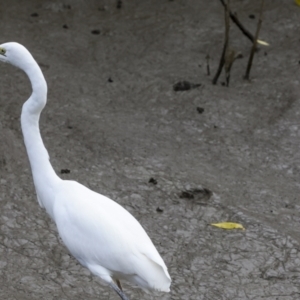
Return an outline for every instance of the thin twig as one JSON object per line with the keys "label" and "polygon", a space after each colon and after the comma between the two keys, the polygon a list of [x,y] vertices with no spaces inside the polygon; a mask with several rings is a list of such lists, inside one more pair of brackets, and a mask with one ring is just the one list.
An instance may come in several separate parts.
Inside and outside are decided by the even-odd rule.
{"label": "thin twig", "polygon": [[210,76],[210,67],[209,63],[210,57],[208,53],[206,57],[206,62],[207,76]]}
{"label": "thin twig", "polygon": [[225,20],[225,37],[223,49],[219,64],[218,70],[217,70],[216,74],[213,79],[212,82],[214,85],[216,84],[221,73],[223,67],[225,63],[225,58],[227,51],[229,40],[229,30],[230,24],[229,13],[230,9],[229,8],[229,4],[230,0],[227,0],[227,4],[224,4]]}
{"label": "thin twig", "polygon": [[222,54],[220,60],[218,69],[212,81],[213,84],[215,85],[217,82],[220,75],[225,62],[225,54],[227,46],[227,41],[225,41],[223,48]]}
{"label": "thin twig", "polygon": [[[237,14],[234,14],[229,10],[230,17],[232,20],[238,27],[248,39],[252,42],[254,42],[254,37],[241,23],[238,19],[236,15]],[[225,7],[226,4],[225,4],[224,0],[220,0],[224,7]]]}
{"label": "thin twig", "polygon": [[235,59],[235,51],[231,49],[229,50],[228,48],[225,58],[225,68],[226,80],[226,84],[227,88],[229,86],[230,78],[230,73],[232,65]]}
{"label": "thin twig", "polygon": [[227,51],[227,55],[225,57],[225,66],[226,80],[226,84],[227,88],[229,86],[230,78],[230,74],[232,66],[236,59],[241,58],[243,57],[241,53],[240,52],[236,53],[236,51],[232,49],[228,49]]}
{"label": "thin twig", "polygon": [[257,44],[257,41],[258,37],[262,22],[262,18],[264,5],[264,0],[261,0],[261,4],[260,9],[259,18],[257,27],[254,41],[251,49],[250,56],[248,61],[246,73],[244,78],[247,80],[249,80],[250,71],[251,69],[252,63],[254,56]]}
{"label": "thin twig", "polygon": [[[230,51],[229,48],[229,39],[230,21],[230,0],[227,0],[227,7],[225,11],[225,21],[226,31],[227,47],[225,51],[225,58],[224,56],[225,64],[226,81],[226,85],[228,88],[229,84],[230,76],[230,71],[232,63],[234,59],[234,53],[233,51]],[[232,52],[233,52],[233,54],[231,55]]]}

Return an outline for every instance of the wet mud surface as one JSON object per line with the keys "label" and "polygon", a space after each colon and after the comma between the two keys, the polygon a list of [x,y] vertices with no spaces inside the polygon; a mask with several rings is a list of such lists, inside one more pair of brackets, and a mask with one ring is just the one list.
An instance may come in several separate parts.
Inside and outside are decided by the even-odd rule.
{"label": "wet mud surface", "polygon": [[[131,212],[143,225],[166,262],[173,280],[170,294],[146,294],[125,284],[125,290],[130,299],[179,299],[220,300],[244,299],[285,300],[300,299],[300,195],[300,121],[300,36],[300,9],[291,1],[267,1],[260,38],[270,43],[270,47],[260,49],[255,56],[250,83],[243,80],[251,44],[232,24],[232,46],[243,54],[243,58],[236,61],[232,69],[229,89],[223,86],[224,74],[220,77],[219,85],[212,85],[211,80],[217,68],[222,49],[224,26],[223,8],[219,1],[88,1],[11,1],[0,7],[1,42],[18,41],[30,50],[42,68],[48,83],[48,103],[41,117],[41,131],[54,168],[63,179],[74,179],[115,200]],[[54,225],[37,203],[20,128],[19,118],[22,104],[30,94],[29,82],[24,74],[11,66],[1,64],[0,133],[0,298],[9,300],[62,299],[119,299],[113,292],[72,258],[60,241]],[[240,19],[251,32],[255,31],[260,1],[232,1],[232,9],[237,11]],[[247,230],[224,231],[208,224],[229,221],[242,223]],[[179,81],[202,85],[195,88],[175,91],[174,87]],[[211,75],[207,76],[206,58],[209,53]]]}

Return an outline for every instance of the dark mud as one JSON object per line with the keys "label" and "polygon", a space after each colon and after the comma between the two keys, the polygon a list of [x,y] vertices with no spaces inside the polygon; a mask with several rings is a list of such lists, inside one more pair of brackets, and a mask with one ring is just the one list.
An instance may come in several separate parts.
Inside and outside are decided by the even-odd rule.
{"label": "dark mud", "polygon": [[[31,51],[41,66],[47,80],[49,89],[48,103],[41,119],[41,131],[56,171],[71,170],[60,175],[66,179],[75,179],[91,188],[116,200],[132,213],[143,225],[157,246],[169,269],[173,281],[170,295],[146,294],[125,284],[125,291],[131,299],[229,299],[295,300],[300,298],[300,195],[300,122],[300,54],[300,8],[291,1],[267,1],[260,38],[271,44],[256,53],[249,83],[243,80],[251,44],[232,24],[232,46],[244,56],[233,65],[229,89],[223,86],[224,74],[219,79],[220,85],[211,85],[221,55],[223,39],[223,8],[219,1],[164,1],[160,0],[144,1],[23,1],[11,0],[0,7],[1,42],[18,41]],[[10,66],[1,64],[0,99],[0,299],[18,300],[53,299],[118,299],[114,292],[103,286],[70,256],[58,237],[55,227],[37,202],[20,129],[19,118],[22,104],[30,94],[29,82],[23,73]],[[248,16],[258,16],[260,1],[232,1],[232,9],[247,28],[254,33],[257,20]],[[237,221],[246,227],[246,231],[223,231],[208,224],[222,221]],[[213,193],[204,199],[179,197],[182,192],[205,188]],[[174,84],[182,81],[201,83],[201,87],[180,92],[173,91]],[[209,59],[211,77],[207,75],[207,54]],[[151,177],[158,183],[148,183]]]}

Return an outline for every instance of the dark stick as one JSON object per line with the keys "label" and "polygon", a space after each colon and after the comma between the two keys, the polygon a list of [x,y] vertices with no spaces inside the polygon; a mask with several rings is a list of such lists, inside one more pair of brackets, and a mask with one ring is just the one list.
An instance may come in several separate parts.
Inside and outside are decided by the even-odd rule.
{"label": "dark stick", "polygon": [[210,57],[209,54],[207,54],[206,59],[206,65],[207,71],[207,75],[210,76],[210,68],[209,61]]}
{"label": "dark stick", "polygon": [[232,66],[236,59],[241,58],[243,57],[241,53],[240,52],[236,53],[233,49],[229,49],[225,58],[225,65],[226,81],[226,85],[228,88],[230,79],[230,74]]}
{"label": "dark stick", "polygon": [[228,41],[225,40],[225,42],[223,48],[222,54],[220,59],[219,66],[217,72],[212,81],[213,84],[215,85],[217,82],[220,75],[225,62],[225,55],[227,47]]}
{"label": "dark stick", "polygon": [[225,68],[226,80],[226,84],[227,88],[229,86],[230,78],[230,73],[232,65],[235,59],[235,51],[233,50],[229,50],[228,49],[227,54],[225,57]]}
{"label": "dark stick", "polygon": [[262,22],[262,17],[264,5],[264,0],[261,0],[261,3],[259,17],[258,23],[255,36],[255,39],[252,46],[249,59],[248,61],[246,73],[244,77],[247,80],[249,80],[250,71],[251,69],[252,63],[254,56],[257,44],[257,41],[258,37]]}
{"label": "dark stick", "polygon": [[[249,40],[251,40],[251,42],[254,42],[254,38],[252,34],[244,27],[238,19],[237,16],[230,11],[230,17],[232,20],[238,27]],[[220,0],[224,7],[225,7],[226,4],[225,4],[224,0]]]}
{"label": "dark stick", "polygon": [[[234,60],[234,58],[231,59],[230,56],[233,56],[234,56],[234,52],[229,50],[229,39],[230,21],[230,0],[227,0],[227,6],[225,12],[225,25],[226,29],[225,34],[227,42],[227,48],[225,52],[225,58],[224,56],[225,62],[225,68],[226,80],[226,84],[227,88],[229,86],[230,74],[231,65],[233,64],[230,62]],[[233,54],[231,55],[231,52],[233,52]],[[227,66],[230,65],[229,67]]]}
{"label": "dark stick", "polygon": [[228,5],[224,4],[225,18],[225,37],[223,49],[219,64],[218,70],[217,70],[216,74],[213,79],[212,82],[214,85],[216,84],[221,73],[223,67],[225,63],[225,58],[228,46],[229,40],[229,27],[230,23],[229,16],[229,1],[231,0],[227,0],[227,4]]}

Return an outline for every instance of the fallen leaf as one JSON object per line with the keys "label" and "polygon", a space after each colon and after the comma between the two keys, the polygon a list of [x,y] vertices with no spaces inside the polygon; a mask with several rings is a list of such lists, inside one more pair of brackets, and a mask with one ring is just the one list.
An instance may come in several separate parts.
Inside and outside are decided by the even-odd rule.
{"label": "fallen leaf", "polygon": [[238,223],[228,222],[224,222],[220,223],[213,223],[210,225],[225,229],[230,229],[228,230],[235,229],[240,229],[244,230],[246,229],[242,225]]}
{"label": "fallen leaf", "polygon": [[299,7],[300,5],[300,0],[295,0],[295,2]]}
{"label": "fallen leaf", "polygon": [[[270,44],[262,40],[259,40],[258,38],[257,43],[265,46],[269,46]],[[298,0],[299,2],[300,4],[300,0]]]}

